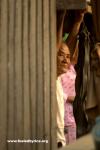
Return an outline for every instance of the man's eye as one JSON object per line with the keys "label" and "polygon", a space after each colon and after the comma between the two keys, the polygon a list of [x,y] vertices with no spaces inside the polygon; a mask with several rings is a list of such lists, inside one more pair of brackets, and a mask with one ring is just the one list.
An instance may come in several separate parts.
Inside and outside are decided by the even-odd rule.
{"label": "man's eye", "polygon": [[66,55],[66,58],[70,59],[70,56],[68,55]]}
{"label": "man's eye", "polygon": [[67,58],[70,59],[69,55]]}
{"label": "man's eye", "polygon": [[60,56],[62,56],[61,52],[59,55]]}
{"label": "man's eye", "polygon": [[58,55],[60,56],[64,56],[60,53]]}

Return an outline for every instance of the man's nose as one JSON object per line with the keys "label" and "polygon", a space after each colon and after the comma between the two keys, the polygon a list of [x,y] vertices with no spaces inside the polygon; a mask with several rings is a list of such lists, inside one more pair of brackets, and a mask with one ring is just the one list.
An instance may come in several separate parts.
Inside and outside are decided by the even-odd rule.
{"label": "man's nose", "polygon": [[67,63],[70,64],[70,59],[66,59]]}
{"label": "man's nose", "polygon": [[64,62],[67,63],[67,60],[65,56],[64,58]]}

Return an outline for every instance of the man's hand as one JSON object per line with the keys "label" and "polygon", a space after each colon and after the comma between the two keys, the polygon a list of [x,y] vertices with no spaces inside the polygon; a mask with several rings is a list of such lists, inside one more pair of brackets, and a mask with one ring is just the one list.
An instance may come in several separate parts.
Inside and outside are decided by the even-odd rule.
{"label": "man's hand", "polygon": [[75,98],[74,96],[69,96],[67,100],[69,101],[67,102],[73,102]]}
{"label": "man's hand", "polygon": [[87,11],[87,9],[83,9],[81,10],[76,10],[75,15],[75,22],[80,23],[83,21],[84,15]]}

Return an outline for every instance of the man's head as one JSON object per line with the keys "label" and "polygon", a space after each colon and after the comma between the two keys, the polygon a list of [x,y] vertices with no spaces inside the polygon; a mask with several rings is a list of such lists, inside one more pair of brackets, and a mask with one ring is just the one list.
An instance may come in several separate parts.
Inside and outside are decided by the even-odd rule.
{"label": "man's head", "polygon": [[70,52],[68,46],[64,43],[62,43],[60,48],[57,54],[57,71],[58,75],[65,73],[66,73],[66,72],[68,69],[70,65]]}

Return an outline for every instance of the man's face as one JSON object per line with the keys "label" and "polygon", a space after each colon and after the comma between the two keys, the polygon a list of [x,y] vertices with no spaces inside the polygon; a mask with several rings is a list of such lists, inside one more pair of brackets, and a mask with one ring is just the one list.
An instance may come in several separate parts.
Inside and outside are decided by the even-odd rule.
{"label": "man's face", "polygon": [[66,44],[62,43],[62,44],[57,54],[57,72],[60,74],[66,73],[66,72],[68,69],[70,65],[70,53],[69,49]]}

